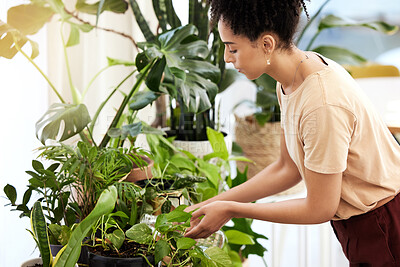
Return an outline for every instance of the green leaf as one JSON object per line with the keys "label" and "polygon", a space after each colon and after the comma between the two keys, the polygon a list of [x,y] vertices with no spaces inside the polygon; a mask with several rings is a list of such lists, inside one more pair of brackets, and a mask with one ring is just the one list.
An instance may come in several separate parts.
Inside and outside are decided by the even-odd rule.
{"label": "green leaf", "polygon": [[332,46],[319,46],[319,47],[312,49],[314,51],[322,55],[335,61],[340,64],[345,65],[343,64],[354,65],[359,65],[368,61],[364,58],[346,49],[338,47]]}
{"label": "green leaf", "polygon": [[211,184],[213,184],[215,188],[218,188],[219,186],[220,181],[222,180],[219,171],[220,173],[220,171],[219,167],[213,164],[206,162],[203,160],[198,160],[198,168],[200,172],[204,174],[205,178],[206,176],[209,182],[210,180]]}
{"label": "green leaf", "polygon": [[40,252],[43,263],[43,267],[47,267],[51,266],[52,260],[52,255],[50,249],[49,239],[47,230],[47,226],[43,212],[41,202],[38,201],[34,203],[31,214],[31,227]]}
{"label": "green leaf", "polygon": [[7,16],[7,23],[13,27],[17,29],[24,35],[32,35],[36,33],[48,22],[49,22],[54,13],[51,8],[43,6],[32,4],[27,4],[25,5],[21,5],[12,7],[8,9]]}
{"label": "green leaf", "polygon": [[229,230],[224,232],[227,238],[229,243],[233,244],[244,245],[251,245],[255,244],[253,237],[245,233],[241,232],[237,230]]}
{"label": "green leaf", "polygon": [[23,196],[23,199],[22,203],[23,205],[27,205],[31,197],[32,193],[32,189],[27,189],[29,190],[26,190]]}
{"label": "green leaf", "polygon": [[115,229],[111,234],[107,234],[107,237],[111,242],[117,249],[120,249],[125,239],[125,235],[123,231],[119,229]]}
{"label": "green leaf", "polygon": [[[105,11],[110,11],[114,13],[125,13],[128,8],[128,5],[126,1],[122,0],[105,0],[103,4],[100,13],[104,12]],[[78,11],[89,14],[96,15],[98,10],[100,1],[93,4],[90,4],[86,3],[86,0],[78,0],[75,7]]]}
{"label": "green leaf", "polygon": [[211,261],[215,263],[219,266],[231,266],[232,264],[232,263],[228,254],[223,250],[218,247],[209,247],[211,248],[207,248],[204,252],[209,257]]}
{"label": "green leaf", "polygon": [[229,153],[226,146],[223,134],[220,132],[216,131],[209,127],[207,127],[207,136],[210,143],[215,153],[221,153],[221,158],[225,160],[228,160],[229,156]]}
{"label": "green leaf", "polygon": [[73,267],[76,263],[78,259],[81,252],[81,247],[82,241],[92,227],[98,220],[102,216],[106,214],[111,212],[114,208],[117,197],[117,191],[115,186],[110,186],[101,193],[94,208],[86,218],[82,221],[79,224],[73,231],[67,245],[56,255],[54,262],[54,267]]}
{"label": "green leaf", "polygon": [[167,220],[170,222],[185,222],[189,219],[191,218],[191,214],[188,213],[183,211],[177,210],[175,209],[166,215]]}
{"label": "green leaf", "polygon": [[166,64],[166,60],[164,56],[162,58],[157,60],[153,66],[149,74],[146,79],[146,84],[149,89],[155,92],[160,92],[160,83]]}
{"label": "green leaf", "polygon": [[[14,204],[15,206],[15,204],[17,197],[17,193],[15,187],[11,186],[13,185],[8,184],[3,188],[5,189],[3,189],[7,197],[13,206]],[[24,204],[26,204],[25,202]]]}
{"label": "green leaf", "polygon": [[160,95],[152,91],[140,91],[134,95],[129,106],[130,109],[134,111],[136,111],[142,109],[155,101]]}
{"label": "green leaf", "polygon": [[109,66],[121,65],[128,66],[135,66],[135,63],[130,61],[128,61],[107,57],[108,65]]}
{"label": "green leaf", "polygon": [[242,266],[242,261],[240,257],[239,253],[233,250],[229,250],[228,253],[229,256],[232,262],[232,267],[242,267],[243,265]]}
{"label": "green leaf", "polygon": [[79,28],[75,25],[74,24],[70,24],[70,33],[69,38],[67,42],[66,46],[69,47],[79,44],[80,40],[80,35]]}
{"label": "green leaf", "polygon": [[241,184],[247,181],[247,176],[248,166],[246,166],[243,172],[240,172],[239,168],[236,168],[237,172],[237,173],[236,177],[232,180],[232,184],[231,188],[232,188]]}
{"label": "green leaf", "polygon": [[35,160],[32,160],[32,165],[33,169],[39,173],[43,173],[44,169],[44,168],[43,164],[39,161]]}
{"label": "green leaf", "polygon": [[158,240],[155,246],[155,262],[157,263],[161,261],[164,257],[168,256],[171,250],[169,244],[164,240]]}
{"label": "green leaf", "polygon": [[391,25],[381,21],[367,22],[358,22],[347,19],[345,19],[332,15],[328,15],[321,20],[318,27],[318,30],[321,31],[325,29],[337,27],[364,27],[372,29],[378,31],[378,32],[390,35],[395,34],[398,30],[398,26]]}
{"label": "green leaf", "polygon": [[63,130],[61,136],[58,141],[63,141],[75,135],[83,130],[87,126],[90,121],[90,116],[88,110],[84,104],[75,105],[71,104],[66,104],[56,103],[51,105],[47,112],[42,116],[36,124],[36,134],[39,140],[44,144],[49,139],[56,140],[57,136],[58,136],[62,128]]}
{"label": "green leaf", "polygon": [[195,245],[196,243],[196,241],[194,239],[186,237],[184,237],[177,240],[177,248],[180,249],[189,249]]}
{"label": "green leaf", "polygon": [[152,42],[156,39],[154,35],[151,31],[149,26],[141,11],[139,6],[136,1],[137,0],[129,0],[129,3],[133,12],[133,13],[141,31],[143,34],[147,42]]}
{"label": "green leaf", "polygon": [[181,26],[181,22],[179,18],[175,12],[174,6],[173,5],[172,0],[165,0],[164,3],[166,9],[167,17],[167,21],[171,28],[176,28],[180,26]]}
{"label": "green leaf", "polygon": [[126,237],[138,243],[143,244],[149,244],[152,240],[152,231],[146,224],[142,223],[138,224],[136,224],[126,231]]}
{"label": "green leaf", "polygon": [[190,171],[195,172],[196,168],[194,162],[181,154],[175,154],[170,160],[174,165],[181,169],[186,169]]}

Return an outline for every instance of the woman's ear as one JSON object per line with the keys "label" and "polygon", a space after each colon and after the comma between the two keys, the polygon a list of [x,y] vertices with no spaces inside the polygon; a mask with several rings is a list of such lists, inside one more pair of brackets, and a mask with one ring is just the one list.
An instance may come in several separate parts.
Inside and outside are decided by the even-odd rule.
{"label": "woman's ear", "polygon": [[276,47],[276,41],[273,35],[269,34],[264,34],[266,35],[262,35],[261,38],[262,47],[265,53],[269,55]]}

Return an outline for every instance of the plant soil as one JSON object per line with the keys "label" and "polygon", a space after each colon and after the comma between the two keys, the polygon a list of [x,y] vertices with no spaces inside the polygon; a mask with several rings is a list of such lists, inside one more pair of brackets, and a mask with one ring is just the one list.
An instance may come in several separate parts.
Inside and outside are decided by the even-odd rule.
{"label": "plant soil", "polygon": [[148,246],[137,243],[130,241],[129,243],[126,239],[123,244],[117,253],[117,251],[109,249],[105,250],[102,246],[99,245],[94,247],[88,247],[90,252],[94,253],[94,254],[106,257],[128,258],[131,258],[140,256],[141,254],[146,256],[147,247]]}

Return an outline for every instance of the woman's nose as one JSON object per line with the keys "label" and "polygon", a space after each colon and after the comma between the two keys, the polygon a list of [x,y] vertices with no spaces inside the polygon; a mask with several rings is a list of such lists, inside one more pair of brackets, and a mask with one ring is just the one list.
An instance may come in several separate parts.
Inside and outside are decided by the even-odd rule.
{"label": "woman's nose", "polygon": [[232,63],[233,61],[233,57],[231,53],[230,54],[229,49],[224,49],[224,61],[227,63]]}

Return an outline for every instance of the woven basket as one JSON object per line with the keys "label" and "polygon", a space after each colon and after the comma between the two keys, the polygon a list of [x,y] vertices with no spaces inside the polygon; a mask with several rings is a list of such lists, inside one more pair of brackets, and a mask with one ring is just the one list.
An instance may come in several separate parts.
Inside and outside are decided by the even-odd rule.
{"label": "woven basket", "polygon": [[[250,179],[267,166],[277,160],[280,154],[280,137],[281,131],[280,122],[275,122],[267,123],[261,127],[257,122],[253,116],[248,116],[244,118],[241,118],[235,115],[236,119],[235,136],[236,142],[243,150],[244,156],[252,160],[255,163],[237,162],[237,166],[242,173],[247,165],[248,166],[248,170],[247,174]],[[298,193],[304,190],[304,181],[295,186],[277,195],[286,195]]]}

